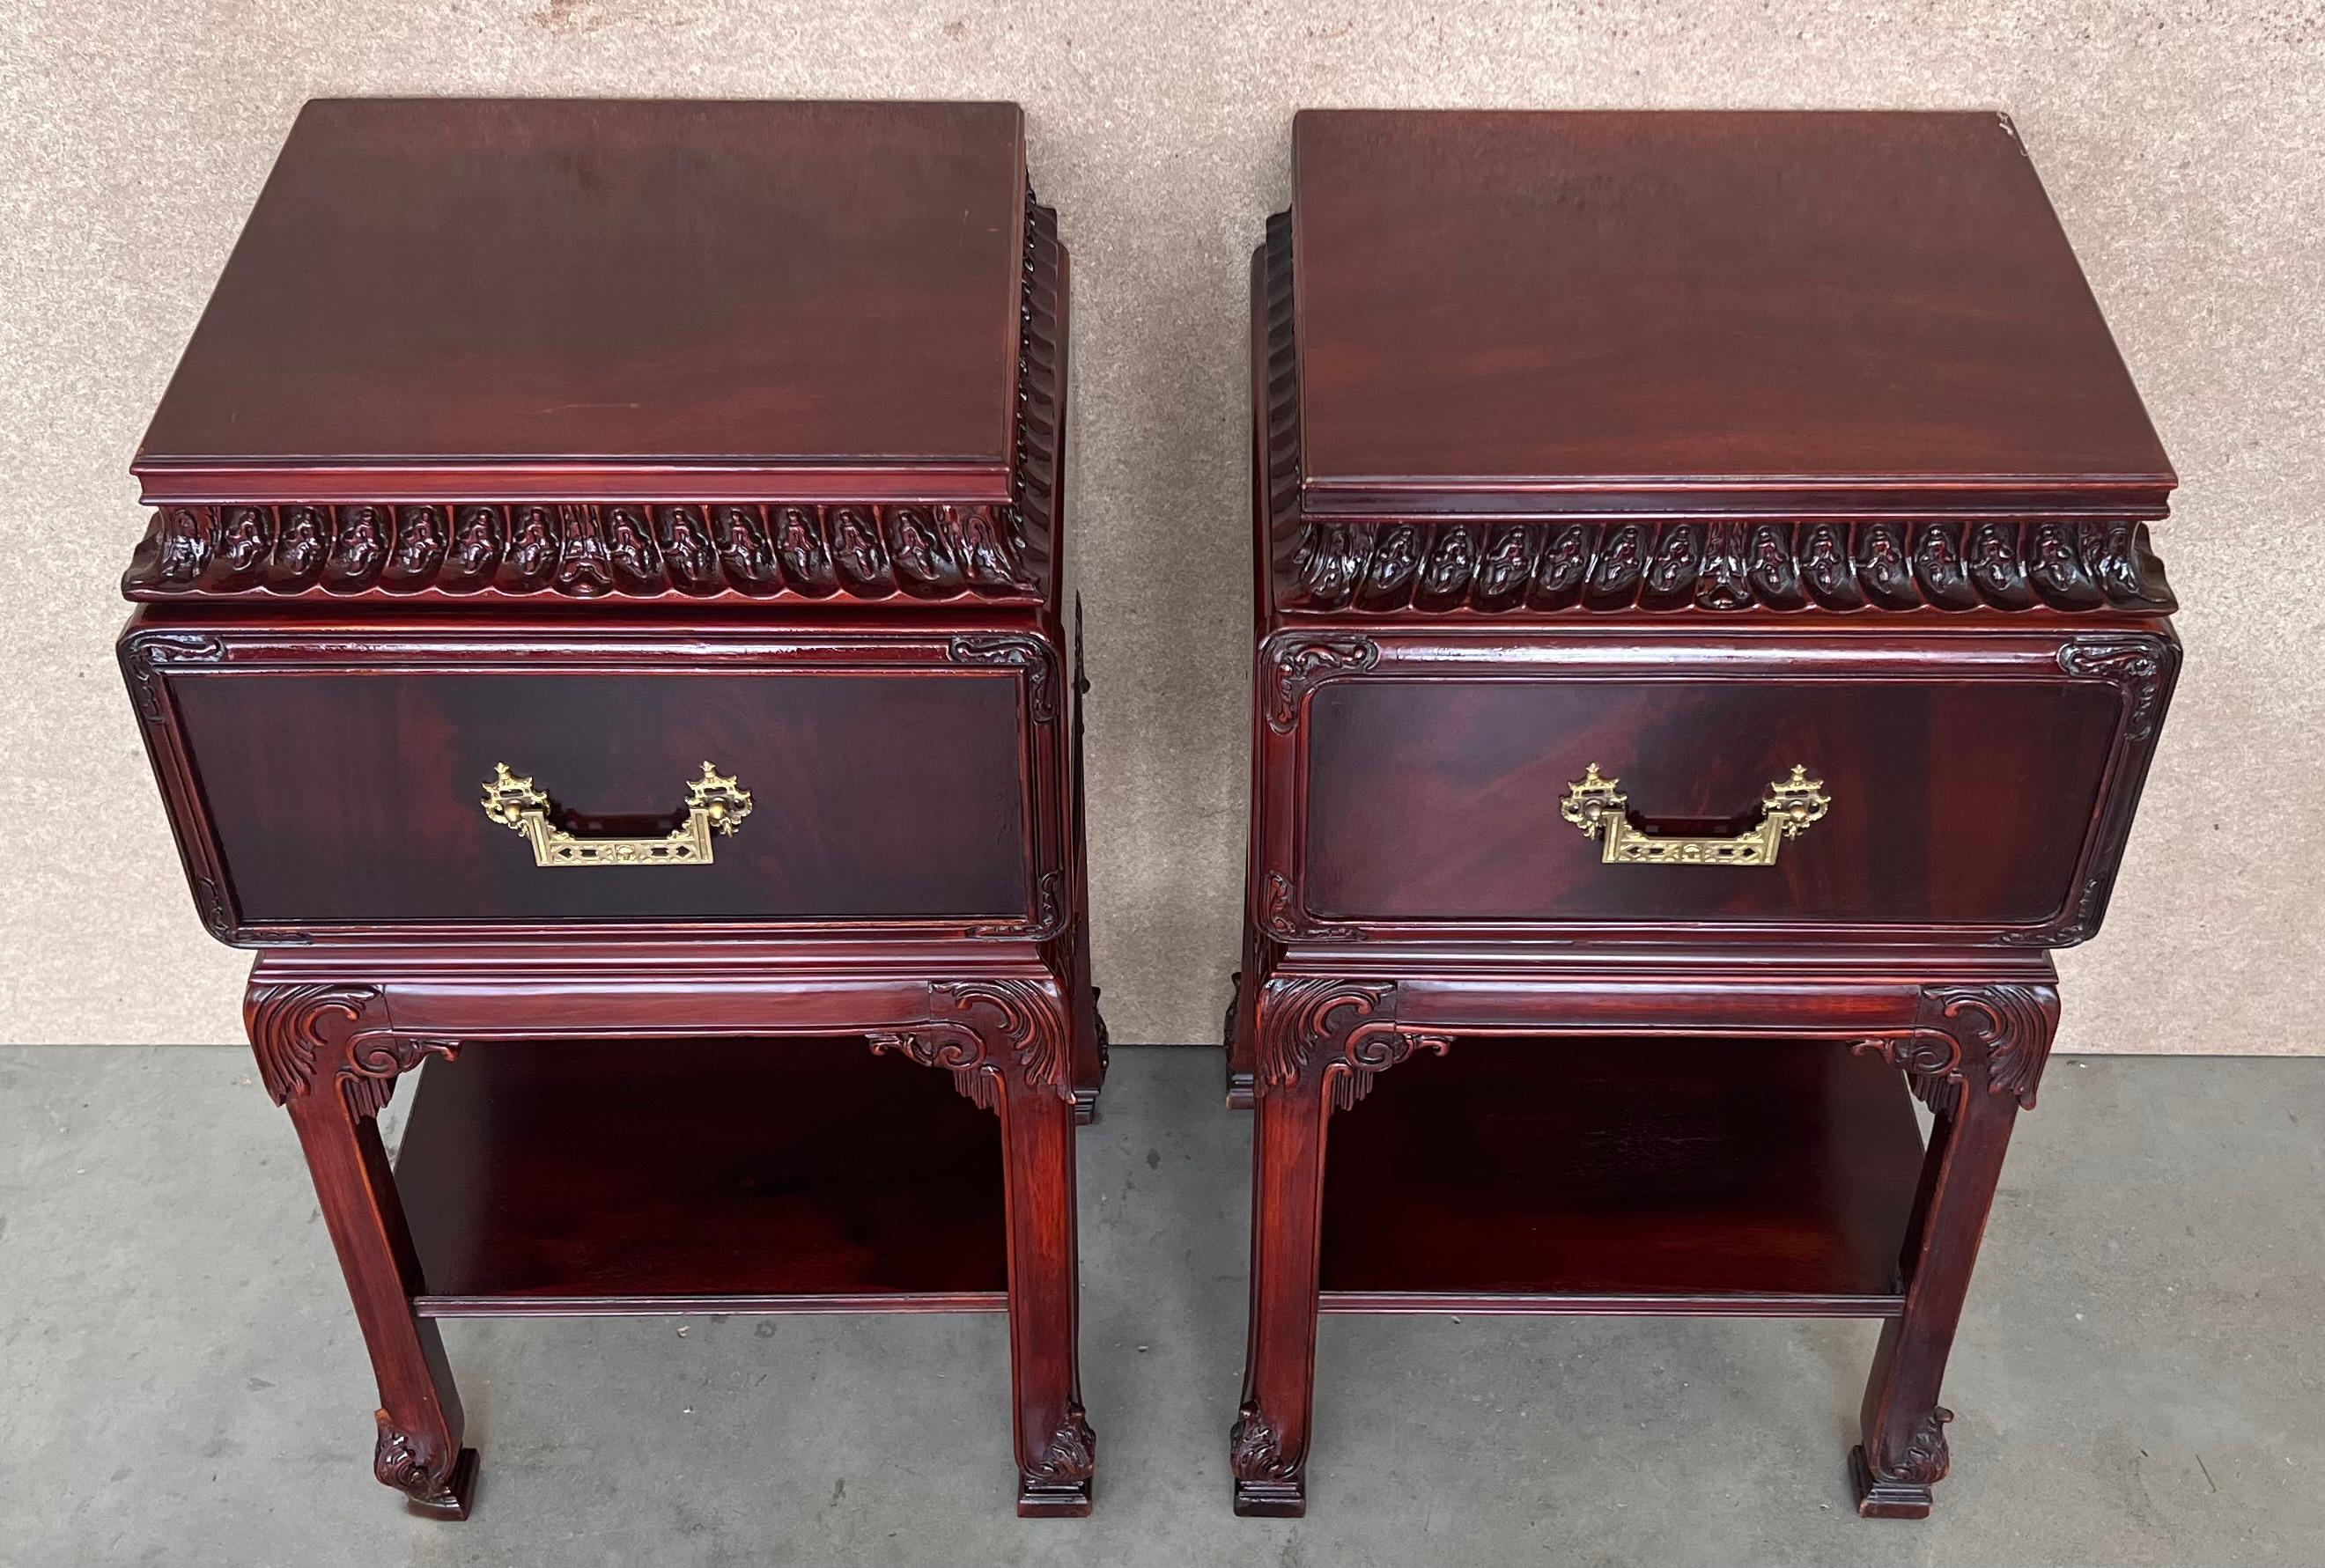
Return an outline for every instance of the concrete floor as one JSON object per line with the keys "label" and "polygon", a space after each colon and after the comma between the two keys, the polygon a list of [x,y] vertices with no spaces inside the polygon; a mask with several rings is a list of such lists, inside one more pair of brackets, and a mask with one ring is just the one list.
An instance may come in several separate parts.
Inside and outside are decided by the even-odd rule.
{"label": "concrete floor", "polygon": [[445,1332],[484,1460],[479,1506],[466,1525],[414,1520],[369,1476],[371,1387],[356,1329],[288,1128],[232,1049],[41,1047],[0,1050],[0,1554],[7,1565],[431,1563],[2319,1563],[2325,1538],[2325,1060],[2061,1058],[2017,1139],[1947,1388],[1956,1471],[1927,1523],[1863,1523],[1850,1511],[1842,1463],[1874,1332],[1869,1324],[1655,1320],[1327,1319],[1307,1521],[1237,1521],[1229,1514],[1224,1450],[1243,1354],[1247,1120],[1221,1108],[1211,1051],[1118,1051],[1102,1121],[1082,1144],[1085,1395],[1103,1442],[1096,1518],[1022,1523],[1011,1514],[1003,1321],[998,1316],[588,1320],[450,1324]]}

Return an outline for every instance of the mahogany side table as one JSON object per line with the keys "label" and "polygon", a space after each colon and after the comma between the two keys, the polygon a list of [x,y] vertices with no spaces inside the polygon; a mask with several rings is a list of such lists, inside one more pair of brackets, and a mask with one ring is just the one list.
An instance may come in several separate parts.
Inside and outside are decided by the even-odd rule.
{"label": "mahogany side table", "polygon": [[2015,1113],[2033,1105],[2059,1008],[2050,951],[2098,932],[2181,657],[2144,523],[2163,517],[2173,475],[2015,129],[1995,114],[1305,113],[1295,123],[1293,200],[1253,262],[1255,549],[1255,779],[1244,959],[1228,1024],[1230,1102],[1255,1107],[1250,1360],[1230,1453],[1238,1513],[1304,1511],[1318,1312],[1848,1314],[1884,1320],[1851,1470],[1861,1514],[1920,1517],[1950,1462],[1941,1380]]}
{"label": "mahogany side table", "polygon": [[[310,103],[297,121],[134,465],[154,519],[128,570],[121,660],[202,919],[219,940],[257,948],[245,1012],[264,1084],[297,1129],[379,1380],[375,1472],[424,1513],[465,1517],[476,1473],[437,1320],[478,1314],[977,1310],[1009,1314],[1020,1513],[1086,1514],[1095,1459],[1078,1387],[1074,1125],[1094,1105],[1105,1055],[1087,956],[1078,648],[1069,654],[1061,484],[1068,266],[1051,211],[1032,201],[1014,105],[376,101]],[[375,1122],[403,1075],[425,1065],[393,1168]]]}

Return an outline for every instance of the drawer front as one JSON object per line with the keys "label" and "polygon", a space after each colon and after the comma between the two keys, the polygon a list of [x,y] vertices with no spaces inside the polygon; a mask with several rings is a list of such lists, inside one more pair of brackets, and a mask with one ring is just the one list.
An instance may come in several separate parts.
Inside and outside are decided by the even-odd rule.
{"label": "drawer front", "polygon": [[[1027,920],[1029,796],[1021,759],[1021,679],[1012,671],[845,673],[767,669],[673,672],[236,669],[171,668],[167,684],[174,732],[237,927],[588,923]],[[706,829],[707,863],[691,850],[609,851],[608,838],[650,844],[689,833],[689,788],[707,762],[749,795],[732,834]],[[560,860],[542,865],[527,831],[487,815],[482,798],[499,764],[533,781]]]}
{"label": "drawer front", "polygon": [[[1955,677],[1902,659],[1838,675],[1808,661],[1742,672],[1668,652],[1660,669],[1542,666],[1539,678],[1398,677],[1385,659],[1376,673],[1319,684],[1305,711],[1304,789],[1296,840],[1302,918],[1328,928],[1468,924],[1697,933],[1712,928],[1971,932],[2003,940],[2078,941],[2098,919],[2168,683],[2170,659],[2147,689],[2132,694],[2106,669],[2080,679],[2053,649]],[[1802,802],[1796,834],[1767,826],[1767,803]],[[1791,787],[1796,765],[1820,790]]]}

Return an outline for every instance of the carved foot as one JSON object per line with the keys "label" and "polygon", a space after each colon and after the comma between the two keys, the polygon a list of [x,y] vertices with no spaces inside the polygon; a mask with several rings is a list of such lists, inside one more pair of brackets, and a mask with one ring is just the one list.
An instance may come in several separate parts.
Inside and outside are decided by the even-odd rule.
{"label": "carved foot", "polygon": [[1097,1437],[1079,1404],[1069,1405],[1065,1421],[1052,1437],[1037,1465],[1022,1472],[1017,1510],[1021,1517],[1079,1517],[1090,1515]]}
{"label": "carved foot", "polygon": [[477,1452],[471,1448],[462,1448],[449,1475],[440,1483],[420,1482],[407,1490],[407,1508],[413,1514],[427,1517],[456,1521],[468,1519],[475,1498],[478,1462]]}
{"label": "carved foot", "polygon": [[478,1461],[476,1450],[462,1447],[448,1466],[441,1462],[441,1451],[430,1442],[417,1441],[391,1425],[386,1411],[377,1412],[378,1435],[375,1457],[375,1474],[382,1483],[404,1491],[412,1512],[429,1517],[464,1521],[468,1516],[475,1493]]}
{"label": "carved foot", "polygon": [[1304,1479],[1296,1462],[1283,1454],[1280,1434],[1252,1402],[1245,1403],[1230,1433],[1230,1463],[1235,1477],[1234,1512],[1240,1517],[1302,1517],[1305,1511]]}
{"label": "carved foot", "polygon": [[1878,1478],[1872,1472],[1861,1444],[1850,1449],[1849,1464],[1853,1490],[1860,1517],[1870,1518],[1921,1519],[1930,1517],[1933,1501],[1931,1487],[1927,1483]]}

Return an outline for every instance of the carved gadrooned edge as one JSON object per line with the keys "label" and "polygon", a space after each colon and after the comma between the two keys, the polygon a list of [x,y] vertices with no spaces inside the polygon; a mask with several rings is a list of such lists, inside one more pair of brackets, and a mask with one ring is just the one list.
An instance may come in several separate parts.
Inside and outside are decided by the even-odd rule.
{"label": "carved gadrooned edge", "polygon": [[358,984],[301,983],[253,986],[246,1001],[247,1024],[263,1084],[277,1105],[310,1093],[320,1069],[333,1076],[350,1108],[357,1116],[376,1116],[391,1100],[397,1078],[433,1055],[451,1060],[459,1052],[458,1041],[397,1035],[374,1018],[375,1010],[384,1010],[384,995],[377,987]]}
{"label": "carved gadrooned edge", "polygon": [[952,663],[967,666],[1003,666],[1024,671],[1028,712],[1035,723],[1046,724],[1055,721],[1057,715],[1056,692],[1056,652],[1045,640],[1022,633],[954,636],[948,644],[948,658]]}
{"label": "carved gadrooned edge", "polygon": [[158,509],[122,583],[128,597],[342,597],[374,593],[454,598],[483,593],[568,598],[885,598],[1038,600],[1040,590],[1024,566],[1025,525],[1012,508],[973,505],[482,503],[171,505]]}
{"label": "carved gadrooned edge", "polygon": [[1084,1408],[1078,1401],[1068,1404],[1063,1422],[1024,1475],[1029,1488],[1077,1492],[1092,1480],[1095,1471],[1097,1435],[1087,1421]]}
{"label": "carved gadrooned edge", "polygon": [[2013,1096],[2022,1109],[2033,1111],[2056,1028],[2059,999],[2053,987],[2000,982],[1974,986],[1924,988],[1917,1028],[1912,1035],[1860,1038],[1850,1048],[1857,1054],[1876,1053],[1907,1074],[1915,1093],[1940,1114],[1953,1114],[1967,1078],[1966,1059],[1975,1051],[1980,1062],[1979,1075],[1988,1093]]}
{"label": "carved gadrooned edge", "polygon": [[948,1070],[959,1093],[983,1110],[999,1111],[1005,1059],[1025,1085],[1051,1092],[1071,1105],[1075,1097],[1070,1077],[1065,1021],[1055,999],[1033,982],[1002,979],[932,983],[931,1020],[906,1029],[874,1031],[867,1037],[874,1054],[894,1052],[922,1065]]}
{"label": "carved gadrooned edge", "polygon": [[1273,529],[1297,537],[1283,602],[1285,609],[1445,612],[1811,609],[1833,611],[2114,610],[2163,615],[2178,607],[2142,523],[2133,519],[2002,519],[1861,521],[1477,521],[1300,518],[1302,456],[1291,216],[1270,217],[1264,254],[1266,497]]}
{"label": "carved gadrooned edge", "polygon": [[1264,715],[1269,729],[1282,734],[1296,727],[1304,698],[1317,687],[1328,681],[1369,671],[1379,664],[1378,646],[1367,637],[1338,634],[1296,635],[1274,636],[1266,645]]}
{"label": "carved gadrooned edge", "polygon": [[1403,1029],[1396,1024],[1394,983],[1311,977],[1270,980],[1263,994],[1255,1056],[1255,1093],[1288,1093],[1320,1081],[1328,1087],[1333,1109],[1349,1111],[1368,1094],[1377,1075],[1422,1049],[1446,1055],[1453,1038]]}
{"label": "carved gadrooned edge", "polygon": [[1291,880],[1281,872],[1270,872],[1266,882],[1261,925],[1270,935],[1283,941],[1311,940],[1361,940],[1365,934],[1357,927],[1316,920],[1304,908]]}
{"label": "carved gadrooned edge", "polygon": [[1055,213],[1026,194],[1010,506],[609,502],[323,503],[175,504],[157,508],[121,585],[131,599],[341,597],[375,593],[452,598],[482,593],[555,598],[1041,600],[1057,499],[1061,445],[1061,252]]}
{"label": "carved gadrooned edge", "polygon": [[1346,522],[1311,519],[1301,525],[1288,608],[1305,610],[1467,612],[1819,610],[1843,612],[2107,610],[2164,615],[2177,607],[2142,524],[2124,520],[1721,521],[1663,521]]}

